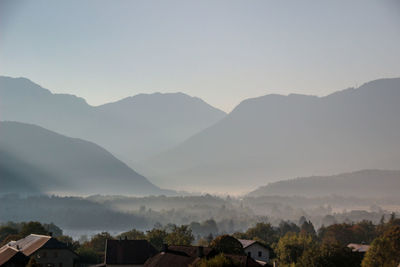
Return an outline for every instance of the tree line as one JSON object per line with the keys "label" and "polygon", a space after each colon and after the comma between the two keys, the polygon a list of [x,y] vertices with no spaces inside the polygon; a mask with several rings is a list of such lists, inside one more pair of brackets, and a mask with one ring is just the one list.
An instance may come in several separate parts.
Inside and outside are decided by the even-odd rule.
{"label": "tree line", "polygon": [[[378,225],[368,221],[363,221],[356,223],[342,223],[323,226],[316,230],[311,222],[304,217],[300,218],[298,222],[283,221],[277,226],[273,226],[269,223],[264,222],[258,223],[243,232],[236,232],[231,235],[226,234],[218,235],[215,224],[211,219],[200,223],[196,222],[186,225],[168,224],[164,226],[156,224],[153,229],[146,231],[141,231],[134,228],[115,236],[107,232],[102,232],[85,239],[75,240],[63,234],[61,229],[53,224],[42,224],[38,222],[9,223],[3,224],[0,228],[0,236],[1,246],[12,240],[20,239],[32,233],[39,234],[51,234],[59,240],[65,243],[80,256],[82,262],[95,264],[103,261],[106,239],[141,239],[148,240],[156,249],[161,250],[163,244],[176,245],[194,245],[209,246],[221,252],[243,254],[244,250],[235,244],[235,239],[249,239],[258,241],[271,249],[273,261],[277,262],[280,266],[296,266],[300,267],[311,266],[356,266],[367,267],[390,266],[397,267],[400,262],[400,220],[393,213],[388,219],[382,218]],[[370,244],[370,248],[365,256],[361,253],[353,252],[346,246],[350,243]],[[230,262],[221,256],[213,260],[222,263]],[[194,234],[194,230],[203,234]],[[202,262],[203,266],[210,263]]]}

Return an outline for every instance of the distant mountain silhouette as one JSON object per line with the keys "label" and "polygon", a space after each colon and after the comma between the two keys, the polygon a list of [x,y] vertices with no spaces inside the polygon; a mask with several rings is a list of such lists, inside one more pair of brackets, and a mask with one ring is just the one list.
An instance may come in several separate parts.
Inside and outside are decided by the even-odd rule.
{"label": "distant mountain silhouette", "polygon": [[323,97],[300,95],[268,95],[243,101],[227,116],[216,124],[195,135],[178,146],[143,163],[141,171],[161,186],[163,183],[188,189],[199,189],[214,188],[228,192],[233,189],[242,191],[253,188],[260,184],[294,177],[348,172],[363,169],[397,169],[400,165],[400,78],[377,80],[367,83],[356,89],[351,88]]}
{"label": "distant mountain silhouette", "polygon": [[292,196],[299,196],[314,197],[334,195],[341,196],[366,198],[393,197],[399,197],[400,179],[400,171],[374,170],[363,170],[360,171],[330,176],[321,176],[305,177],[275,182],[259,188],[248,194],[248,196],[265,196],[269,195]]}
{"label": "distant mountain silhouette", "polygon": [[224,117],[225,113],[209,105],[200,99],[180,93],[140,95],[129,97],[119,101],[95,107],[88,105],[84,99],[69,94],[54,94],[25,78],[0,77],[0,120],[16,121],[35,124],[56,132],[72,137],[82,138],[99,144],[127,163],[132,163],[157,154],[185,140],[194,134],[212,125]]}
{"label": "distant mountain silhouette", "polygon": [[135,172],[108,152],[96,144],[79,139],[69,138],[34,125],[14,122],[0,122],[0,193],[38,193],[55,192],[75,194],[127,194],[134,195],[165,194],[172,193],[172,191],[162,190],[151,183],[144,177]]}

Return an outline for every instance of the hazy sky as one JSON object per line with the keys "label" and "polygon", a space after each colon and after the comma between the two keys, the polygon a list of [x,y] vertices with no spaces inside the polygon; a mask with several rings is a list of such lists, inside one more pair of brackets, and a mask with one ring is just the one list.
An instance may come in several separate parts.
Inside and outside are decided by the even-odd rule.
{"label": "hazy sky", "polygon": [[271,93],[298,93],[324,95],[336,90],[358,85],[377,78],[400,76],[400,1],[369,0],[349,1],[248,1],[191,0],[173,1],[104,1],[100,0],[84,1],[0,0],[0,75],[26,77],[53,91],[69,93],[84,97],[91,104],[96,105],[140,93],[165,92],[181,92],[200,97],[211,104],[228,112],[243,99]]}

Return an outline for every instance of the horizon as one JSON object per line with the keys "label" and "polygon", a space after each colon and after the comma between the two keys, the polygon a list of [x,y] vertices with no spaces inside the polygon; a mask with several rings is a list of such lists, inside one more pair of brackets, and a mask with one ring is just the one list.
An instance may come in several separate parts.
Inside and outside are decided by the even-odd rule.
{"label": "horizon", "polygon": [[28,77],[17,76],[13,77],[0,74],[0,77],[15,79],[26,79],[44,89],[49,91],[53,94],[65,94],[74,96],[83,99],[89,106],[94,107],[99,107],[106,104],[110,104],[118,102],[125,99],[134,98],[138,96],[145,95],[155,95],[157,94],[166,95],[183,94],[189,97],[199,99],[203,101],[207,104],[228,114],[232,111],[245,100],[258,98],[270,95],[274,95],[287,96],[294,95],[313,96],[321,98],[328,96],[335,93],[343,91],[349,89],[357,89],[366,84],[370,82],[389,79],[399,79],[400,75],[391,77],[383,77],[375,79],[362,82],[354,87],[350,86],[340,89],[334,90],[328,93],[323,95],[309,94],[301,94],[294,92],[288,92],[287,94],[273,93],[267,94],[246,98],[240,100],[238,104],[228,111],[224,110],[220,107],[212,105],[205,100],[199,96],[189,94],[183,91],[167,92],[163,92],[159,91],[144,93],[138,92],[134,95],[127,95],[115,100],[108,102],[104,102],[97,105],[91,104],[90,100],[82,96],[67,92],[60,92],[56,89],[52,88],[47,88],[42,86],[40,82],[32,80]]}

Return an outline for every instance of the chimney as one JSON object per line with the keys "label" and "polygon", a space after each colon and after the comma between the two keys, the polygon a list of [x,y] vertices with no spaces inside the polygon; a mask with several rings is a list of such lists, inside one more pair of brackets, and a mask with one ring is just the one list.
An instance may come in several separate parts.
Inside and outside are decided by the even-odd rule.
{"label": "chimney", "polygon": [[161,252],[167,252],[168,250],[168,244],[164,244],[166,243],[162,244],[162,248]]}
{"label": "chimney", "polygon": [[125,234],[125,240],[128,240],[128,238]]}
{"label": "chimney", "polygon": [[53,236],[53,232],[49,232],[49,236],[53,237],[51,236]]}
{"label": "chimney", "polygon": [[197,255],[200,259],[201,258],[204,256],[204,250],[203,246],[198,246],[197,249]]}
{"label": "chimney", "polygon": [[20,250],[20,248],[18,244],[16,247],[17,250]]}

